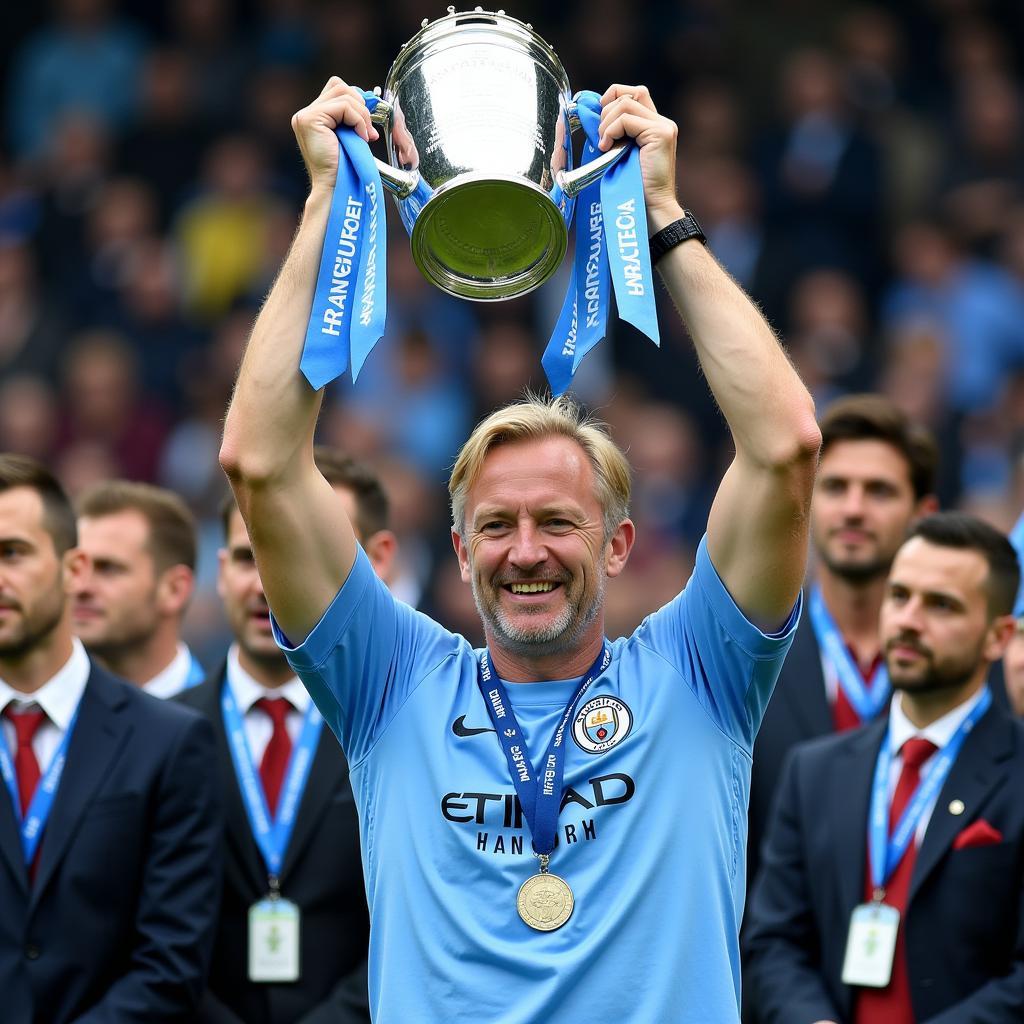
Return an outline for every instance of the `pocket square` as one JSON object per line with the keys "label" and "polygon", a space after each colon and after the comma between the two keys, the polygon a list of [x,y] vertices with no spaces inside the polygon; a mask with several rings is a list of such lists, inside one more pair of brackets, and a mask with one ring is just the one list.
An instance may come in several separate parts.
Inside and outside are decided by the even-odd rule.
{"label": "pocket square", "polygon": [[979,819],[968,826],[958,834],[953,843],[953,849],[958,850],[996,844],[1003,841],[1003,834],[983,819]]}

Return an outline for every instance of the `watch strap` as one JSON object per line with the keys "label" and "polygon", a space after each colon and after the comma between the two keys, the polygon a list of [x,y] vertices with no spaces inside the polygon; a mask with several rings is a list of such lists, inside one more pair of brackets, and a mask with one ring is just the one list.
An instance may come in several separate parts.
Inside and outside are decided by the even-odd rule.
{"label": "watch strap", "polygon": [[697,220],[691,213],[687,212],[683,217],[674,221],[654,234],[650,239],[650,251],[652,265],[656,264],[666,253],[679,244],[690,239],[695,239],[706,245],[706,237]]}

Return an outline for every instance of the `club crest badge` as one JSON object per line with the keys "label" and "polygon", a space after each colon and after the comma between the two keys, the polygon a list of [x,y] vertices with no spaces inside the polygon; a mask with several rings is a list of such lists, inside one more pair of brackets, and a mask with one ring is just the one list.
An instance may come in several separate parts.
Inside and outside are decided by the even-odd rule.
{"label": "club crest badge", "polygon": [[617,744],[628,735],[632,725],[632,713],[626,704],[612,696],[606,695],[593,698],[580,709],[574,720],[572,733],[575,741],[582,750],[594,754],[603,753]]}

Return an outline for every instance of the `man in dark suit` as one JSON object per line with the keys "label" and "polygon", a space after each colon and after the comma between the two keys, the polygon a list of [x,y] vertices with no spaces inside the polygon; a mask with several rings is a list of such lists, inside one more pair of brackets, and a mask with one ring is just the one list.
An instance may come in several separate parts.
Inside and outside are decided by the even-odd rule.
{"label": "man in dark suit", "polygon": [[[206,714],[214,724],[227,811],[225,888],[208,994],[202,1019],[209,1024],[360,1024],[369,1021],[366,966],[368,922],[360,858],[358,820],[344,756],[333,734],[323,727],[308,694],[278,649],[270,630],[269,611],[242,516],[230,499],[224,510],[226,544],[220,555],[219,588],[235,638],[223,670],[212,680],[178,698]],[[328,449],[317,448],[316,461],[346,509],[379,576],[386,579],[396,551],[395,537],[387,528],[387,498],[378,480],[368,469]],[[273,964],[254,963],[254,947],[260,940],[250,923],[250,911],[273,892],[293,905],[299,922],[294,960],[278,972]],[[312,759],[278,871],[268,861],[277,851],[256,838],[260,808],[255,784],[257,764],[267,816],[277,821],[294,776],[282,770],[293,749],[302,750],[305,737]],[[232,748],[232,722],[244,732],[247,742]],[[284,957],[289,936],[281,929],[278,953]],[[290,969],[294,981],[277,980]],[[223,707],[227,695],[236,711]],[[310,715],[318,722],[310,733]]]}
{"label": "man in dark suit", "polygon": [[1001,657],[1015,627],[1011,612],[1020,571],[1007,538],[979,520],[961,513],[942,513],[920,520],[894,559],[881,612],[881,633],[886,663],[895,692],[888,715],[862,729],[800,746],[787,762],[765,843],[762,869],[751,893],[745,942],[745,980],[751,1004],[761,1024],[967,1024],[1018,1024],[1024,1017],[1024,729],[995,704],[985,681],[991,665]]}
{"label": "man in dark suit", "polygon": [[887,704],[890,691],[879,648],[878,617],[889,567],[912,521],[938,507],[933,493],[938,450],[927,433],[913,426],[889,400],[877,395],[853,395],[835,402],[823,415],[821,460],[812,498],[811,529],[815,558],[813,581],[806,596],[806,608],[760,728],[753,752],[748,844],[748,882],[752,884],[758,867],[765,828],[785,756],[798,742],[852,728],[874,718]]}
{"label": "man in dark suit", "polygon": [[91,664],[83,646],[72,634],[69,596],[88,559],[76,546],[74,511],[56,480],[33,459],[0,454],[0,710],[2,714],[0,834],[0,1018],[13,1024],[151,1024],[190,1021],[203,989],[216,920],[221,868],[219,795],[208,771],[214,749],[212,729],[200,716],[156,700]]}
{"label": "man in dark suit", "polygon": [[83,576],[74,595],[73,627],[92,657],[111,671],[157,697],[166,699],[202,681],[206,673],[180,636],[184,617],[193,593],[197,543],[195,518],[180,497],[172,492],[148,484],[122,480],[108,480],[91,487],[77,502],[79,545],[89,557],[90,571]]}

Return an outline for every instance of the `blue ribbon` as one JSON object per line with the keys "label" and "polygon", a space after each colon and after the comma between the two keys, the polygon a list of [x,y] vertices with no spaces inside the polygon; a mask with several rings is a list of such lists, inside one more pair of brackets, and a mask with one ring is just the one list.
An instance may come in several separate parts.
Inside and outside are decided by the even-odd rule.
{"label": "blue ribbon", "polygon": [[190,660],[189,671],[183,689],[189,689],[199,685],[204,682],[206,673],[200,662],[195,657],[190,651]]}
{"label": "blue ribbon", "polygon": [[588,673],[584,676],[568,704],[547,748],[541,770],[536,771],[529,752],[525,736],[518,723],[505,687],[492,668],[488,652],[482,650],[478,666],[478,684],[508,763],[510,774],[531,835],[534,852],[540,855],[548,855],[555,847],[558,817],[563,794],[564,750],[565,731],[581,698],[605,670],[611,661],[611,649],[606,643]]}
{"label": "blue ribbon", "polygon": [[[569,388],[581,361],[606,334],[609,298],[608,280],[612,282],[620,319],[629,322],[659,346],[660,340],[653,284],[639,148],[631,142],[629,151],[617,164],[578,196],[572,218],[575,252],[566,299],[542,360],[553,394],[559,395]],[[582,157],[585,163],[601,154],[598,148],[601,105],[599,94],[586,90],[576,96],[577,111],[586,137]],[[583,218],[584,230],[580,231],[579,218]]]}
{"label": "blue ribbon", "polygon": [[[315,391],[340,376],[350,365],[354,381],[372,348],[383,334],[386,315],[386,220],[381,179],[368,145],[351,127],[341,125],[336,132],[339,142],[338,173],[330,210],[310,317],[299,367]],[[363,93],[371,113],[379,99],[372,93]]]}
{"label": "blue ribbon", "polygon": [[[1009,539],[1017,553],[1019,562],[1024,576],[1024,513],[1022,513],[1009,534]],[[1013,615],[1018,618],[1024,615],[1024,579],[1022,579],[1015,601]]]}
{"label": "blue ribbon", "polygon": [[808,606],[811,624],[820,648],[836,672],[839,684],[861,721],[866,723],[874,719],[888,701],[891,691],[887,670],[883,664],[877,667],[869,683],[866,683],[858,666],[849,651],[825,604],[819,587],[812,586]]}
{"label": "blue ribbon", "polygon": [[323,720],[316,708],[311,702],[305,716],[299,738],[293,747],[280,793],[276,817],[271,819],[264,791],[246,738],[243,720],[233,696],[230,685],[225,680],[221,696],[221,706],[230,752],[253,837],[262,856],[269,875],[273,877],[279,876],[294,826],[300,800],[306,784],[318,743]]}
{"label": "blue ribbon", "polygon": [[40,841],[51,812],[57,789],[66,764],[68,747],[78,715],[77,707],[63,737],[35,791],[26,814],[21,807],[16,775],[6,744],[0,737],[0,770],[11,796],[13,805],[20,819],[20,831],[25,865],[32,864]]}
{"label": "blue ribbon", "polygon": [[890,800],[889,793],[892,756],[890,737],[888,730],[878,755],[872,789],[869,828],[869,854],[872,884],[876,890],[882,889],[891,877],[913,839],[923,814],[936,798],[949,773],[966,738],[992,703],[991,692],[986,685],[978,702],[935,758],[924,779],[920,781],[890,837],[889,832]]}

